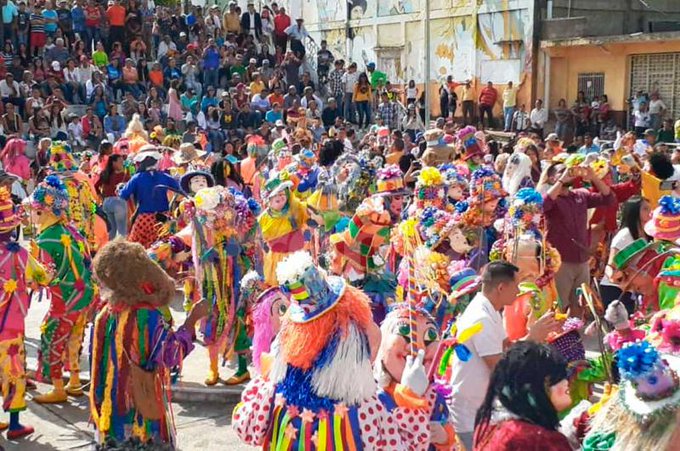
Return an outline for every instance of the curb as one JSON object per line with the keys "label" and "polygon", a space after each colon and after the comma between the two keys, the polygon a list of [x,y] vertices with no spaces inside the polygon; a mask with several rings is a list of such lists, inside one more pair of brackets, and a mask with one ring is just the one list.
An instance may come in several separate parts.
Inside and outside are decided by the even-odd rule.
{"label": "curb", "polygon": [[224,403],[229,404],[238,403],[241,399],[241,394],[245,386],[243,385],[233,386],[211,387],[191,386],[181,383],[171,386],[172,398],[172,402],[177,402],[198,403],[202,402],[215,403]]}

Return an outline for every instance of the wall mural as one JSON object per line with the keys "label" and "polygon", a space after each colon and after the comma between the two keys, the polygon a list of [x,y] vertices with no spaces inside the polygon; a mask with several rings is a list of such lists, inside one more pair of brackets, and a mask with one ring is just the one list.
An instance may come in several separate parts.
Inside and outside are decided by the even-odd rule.
{"label": "wall mural", "polygon": [[412,0],[378,0],[377,9],[377,13],[379,17],[390,16],[404,14],[410,14],[416,12],[416,2]]}

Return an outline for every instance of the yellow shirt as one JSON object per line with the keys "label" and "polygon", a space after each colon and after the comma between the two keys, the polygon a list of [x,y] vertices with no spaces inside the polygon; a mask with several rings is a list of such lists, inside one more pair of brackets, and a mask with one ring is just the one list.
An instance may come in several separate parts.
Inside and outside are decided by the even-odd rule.
{"label": "yellow shirt", "polygon": [[364,92],[361,92],[360,88],[359,90],[359,85],[357,84],[354,89],[353,101],[356,102],[368,101],[370,102],[372,98],[371,93],[371,89],[369,85],[368,89]]}
{"label": "yellow shirt", "polygon": [[227,32],[238,33],[240,32],[240,19],[237,13],[225,13],[223,23],[224,27]]}
{"label": "yellow shirt", "polygon": [[265,85],[263,81],[258,81],[260,82],[253,81],[250,85],[250,91],[251,95],[253,95],[260,94],[265,87]]}
{"label": "yellow shirt", "polygon": [[517,87],[514,86],[511,88],[506,87],[502,94],[503,100],[503,108],[515,107],[516,105]]}
{"label": "yellow shirt", "polygon": [[468,87],[465,84],[462,88],[462,101],[474,101],[474,89],[472,86]]}
{"label": "yellow shirt", "polygon": [[676,121],[674,125],[675,134],[675,138],[676,140],[680,140],[680,119]]}
{"label": "yellow shirt", "polygon": [[[299,228],[304,227],[309,218],[307,212],[306,205],[295,198],[291,192],[289,199],[290,206],[287,214],[275,217],[270,214],[268,209],[261,213],[257,220],[261,228],[263,240],[268,242],[282,237],[294,231],[292,224],[293,221]],[[293,220],[291,223],[291,216]]]}

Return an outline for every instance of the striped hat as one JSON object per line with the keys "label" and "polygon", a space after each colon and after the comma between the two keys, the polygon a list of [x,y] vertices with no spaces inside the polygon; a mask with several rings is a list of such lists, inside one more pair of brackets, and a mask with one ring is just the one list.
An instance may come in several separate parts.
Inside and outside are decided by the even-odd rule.
{"label": "striped hat", "polygon": [[21,218],[17,211],[17,208],[12,201],[9,191],[3,186],[0,190],[0,233],[6,233],[15,229],[21,222]]}
{"label": "striped hat", "polygon": [[340,277],[327,275],[315,265],[311,255],[305,251],[298,251],[291,254],[277,266],[277,277],[282,291],[290,298],[289,317],[293,323],[305,323],[315,320],[333,308],[343,295],[346,285],[344,280]]}

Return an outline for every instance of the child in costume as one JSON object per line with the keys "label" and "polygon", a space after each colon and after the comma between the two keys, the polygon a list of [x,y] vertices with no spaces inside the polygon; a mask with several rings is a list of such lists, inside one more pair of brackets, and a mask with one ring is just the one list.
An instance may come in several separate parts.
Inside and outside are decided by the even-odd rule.
{"label": "child in costume", "polygon": [[[33,223],[38,225],[39,230],[35,245],[36,258],[50,271],[51,281],[49,288],[51,299],[50,308],[41,327],[41,343],[39,353],[39,368],[37,374],[38,379],[52,383],[54,388],[49,393],[33,398],[40,403],[58,403],[67,401],[67,395],[80,396],[83,392],[79,376],[79,357],[87,318],[93,305],[94,289],[90,267],[91,263],[88,248],[82,236],[67,223],[69,203],[69,194],[65,185],[54,175],[50,175],[38,185],[33,193],[25,202],[30,209]],[[64,387],[62,375],[65,360],[69,363],[70,377],[68,385]]]}
{"label": "child in costume", "polygon": [[20,215],[10,198],[10,194],[3,186],[0,190],[0,285],[2,289],[0,301],[0,382],[2,389],[3,409],[10,414],[10,423],[0,423],[0,430],[9,429],[7,435],[8,440],[14,440],[32,433],[34,429],[30,426],[22,425],[19,421],[20,412],[26,408],[25,396],[26,386],[24,341],[25,317],[29,309],[31,290],[43,288],[48,282],[47,275],[44,269],[16,239],[14,233],[21,220]]}
{"label": "child in costume", "polygon": [[318,178],[320,169],[316,161],[317,159],[315,153],[308,149],[303,149],[297,156],[297,161],[295,165],[294,177],[295,181],[295,187],[294,191],[296,196],[301,200],[306,200],[315,190],[318,182]]}
{"label": "child in costume", "polygon": [[97,255],[94,261],[95,274],[102,287],[107,302],[95,319],[93,330],[90,409],[100,443],[112,439],[120,443],[132,437],[175,445],[173,421],[169,406],[170,368],[177,366],[193,348],[192,340],[196,323],[210,309],[207,302],[198,303],[188,315],[184,325],[174,332],[164,319],[160,309],[170,303],[174,295],[174,281],[157,265],[148,258],[143,247],[139,244],[116,240],[106,245]]}
{"label": "child in costume", "polygon": [[[292,449],[309,451],[321,449],[407,450],[410,443],[428,441],[430,423],[425,420],[426,408],[418,409],[423,421],[411,422],[402,417],[389,414],[379,399],[375,382],[372,377],[371,360],[378,348],[379,330],[372,320],[368,298],[359,290],[346,284],[340,277],[327,276],[316,267],[310,255],[302,250],[291,255],[278,266],[277,274],[283,291],[290,295],[291,303],[279,333],[280,350],[274,355],[270,371],[250,383],[242,393],[242,401],[234,410],[232,424],[239,437],[248,444],[266,449]],[[427,378],[421,355],[407,362],[400,381],[406,393],[421,400],[427,388]]]}
{"label": "child in costume", "polygon": [[287,255],[303,249],[305,245],[305,238],[304,233],[307,228],[307,222],[310,217],[306,204],[298,200],[291,190],[293,185],[286,172],[272,172],[265,185],[264,189],[265,209],[257,219],[261,229],[262,237],[266,245],[265,250],[263,271],[266,283],[270,286],[278,285],[275,273],[276,267]]}
{"label": "child in costume", "polygon": [[[422,397],[415,396],[400,384],[409,354],[411,344],[425,353],[423,363],[426,368],[440,363],[434,361],[440,341],[440,332],[435,320],[420,304],[413,308],[403,302],[394,306],[381,325],[382,338],[374,367],[374,372],[379,388],[379,397],[390,413],[412,423],[422,423],[423,408],[429,423],[429,434],[425,436],[413,436],[413,441],[408,442],[408,450],[456,450],[456,438],[449,416],[449,412],[443,392],[435,382],[427,380],[427,389]],[[420,301],[425,301],[423,296]]]}

